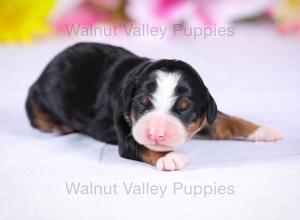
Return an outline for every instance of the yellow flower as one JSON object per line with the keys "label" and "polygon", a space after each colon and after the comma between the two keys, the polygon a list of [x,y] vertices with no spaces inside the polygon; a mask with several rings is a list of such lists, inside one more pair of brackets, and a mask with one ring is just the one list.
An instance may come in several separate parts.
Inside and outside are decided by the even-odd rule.
{"label": "yellow flower", "polygon": [[276,9],[275,7],[275,19],[279,24],[280,25],[288,29],[296,27],[300,25],[300,0],[281,0],[277,7]]}
{"label": "yellow flower", "polygon": [[49,32],[51,30],[47,24],[47,17],[50,11],[54,5],[54,0],[0,0],[0,42],[24,42],[32,40],[33,37],[37,35],[41,35]]}

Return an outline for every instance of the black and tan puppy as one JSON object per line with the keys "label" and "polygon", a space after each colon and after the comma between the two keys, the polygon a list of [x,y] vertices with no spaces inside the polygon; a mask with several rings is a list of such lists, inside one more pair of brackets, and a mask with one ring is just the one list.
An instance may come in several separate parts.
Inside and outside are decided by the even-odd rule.
{"label": "black and tan puppy", "polygon": [[63,134],[78,131],[84,133],[104,142],[118,145],[120,157],[146,162],[162,170],[176,170],[184,168],[186,160],[183,155],[173,152],[177,146],[181,145],[196,134],[200,134],[213,139],[240,139],[258,141],[274,141],[281,138],[280,134],[272,130],[260,127],[250,122],[223,114],[217,111],[217,105],[197,72],[185,62],[177,60],[160,60],[154,61],[147,58],[139,57],[124,49],[108,45],[92,43],[79,43],[65,50],[53,59],[30,89],[26,105],[27,112],[32,126],[46,132],[51,132],[56,128]]}

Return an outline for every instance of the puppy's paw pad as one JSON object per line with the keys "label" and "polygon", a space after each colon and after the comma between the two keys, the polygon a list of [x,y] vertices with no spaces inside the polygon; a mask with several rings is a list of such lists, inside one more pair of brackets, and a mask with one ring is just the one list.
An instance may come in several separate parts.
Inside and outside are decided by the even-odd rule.
{"label": "puppy's paw pad", "polygon": [[283,137],[281,133],[275,130],[270,128],[260,127],[247,138],[251,141],[275,141],[283,139]]}
{"label": "puppy's paw pad", "polygon": [[160,158],[157,162],[156,166],[159,170],[168,171],[172,171],[179,170],[183,169],[186,165],[187,161],[184,155],[178,153],[172,152],[171,152]]}

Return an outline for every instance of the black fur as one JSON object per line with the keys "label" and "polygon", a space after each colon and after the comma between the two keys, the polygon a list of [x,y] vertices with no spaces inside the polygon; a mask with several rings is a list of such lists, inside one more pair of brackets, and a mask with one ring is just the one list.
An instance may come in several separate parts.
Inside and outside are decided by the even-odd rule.
{"label": "black fur", "polygon": [[162,70],[180,73],[182,78],[176,90],[177,95],[188,97],[192,104],[188,109],[181,111],[174,106],[172,113],[179,118],[185,125],[206,114],[209,124],[214,121],[217,111],[217,106],[198,74],[192,67],[182,61],[174,60],[164,60],[152,61],[147,58],[140,57],[122,48],[103,44],[91,43],[79,43],[65,50],[56,56],[47,66],[36,82],[31,86],[26,104],[27,113],[32,125],[36,127],[34,120],[33,105],[41,111],[51,115],[58,124],[64,124],[104,142],[119,145],[119,152],[122,157],[141,161],[141,154],[144,148],[135,141],[131,133],[131,125],[130,114],[134,113],[137,119],[151,108],[151,103],[147,106],[141,104],[137,99],[142,95],[155,90],[154,70]]}

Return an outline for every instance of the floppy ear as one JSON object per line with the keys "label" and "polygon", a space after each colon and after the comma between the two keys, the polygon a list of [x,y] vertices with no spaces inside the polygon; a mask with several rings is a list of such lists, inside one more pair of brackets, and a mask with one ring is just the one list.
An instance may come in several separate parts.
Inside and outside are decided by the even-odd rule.
{"label": "floppy ear", "polygon": [[135,88],[136,86],[136,82],[139,76],[144,70],[146,66],[152,62],[147,59],[143,59],[141,63],[141,60],[132,60],[128,65],[128,62],[124,68],[125,69],[131,69],[131,70],[126,76],[122,85],[119,96],[119,108],[121,112],[128,116],[129,116],[131,108],[132,100],[134,93]]}
{"label": "floppy ear", "polygon": [[214,100],[208,91],[208,97],[207,114],[207,122],[210,124],[212,124],[214,121],[217,115],[217,106]]}
{"label": "floppy ear", "polygon": [[121,111],[122,112],[126,115],[128,115],[130,114],[132,99],[133,93],[134,95],[135,83],[135,79],[134,74],[131,74],[124,82],[123,87],[122,85],[121,92],[119,102],[119,107]]}
{"label": "floppy ear", "polygon": [[131,63],[123,69],[127,69],[131,68],[131,70],[126,76],[122,85],[119,96],[119,108],[121,111],[123,113],[128,116],[129,116],[131,108],[132,100],[134,93],[135,88],[137,79],[139,75],[142,71],[144,67],[148,62],[144,62],[138,65],[134,62]]}

